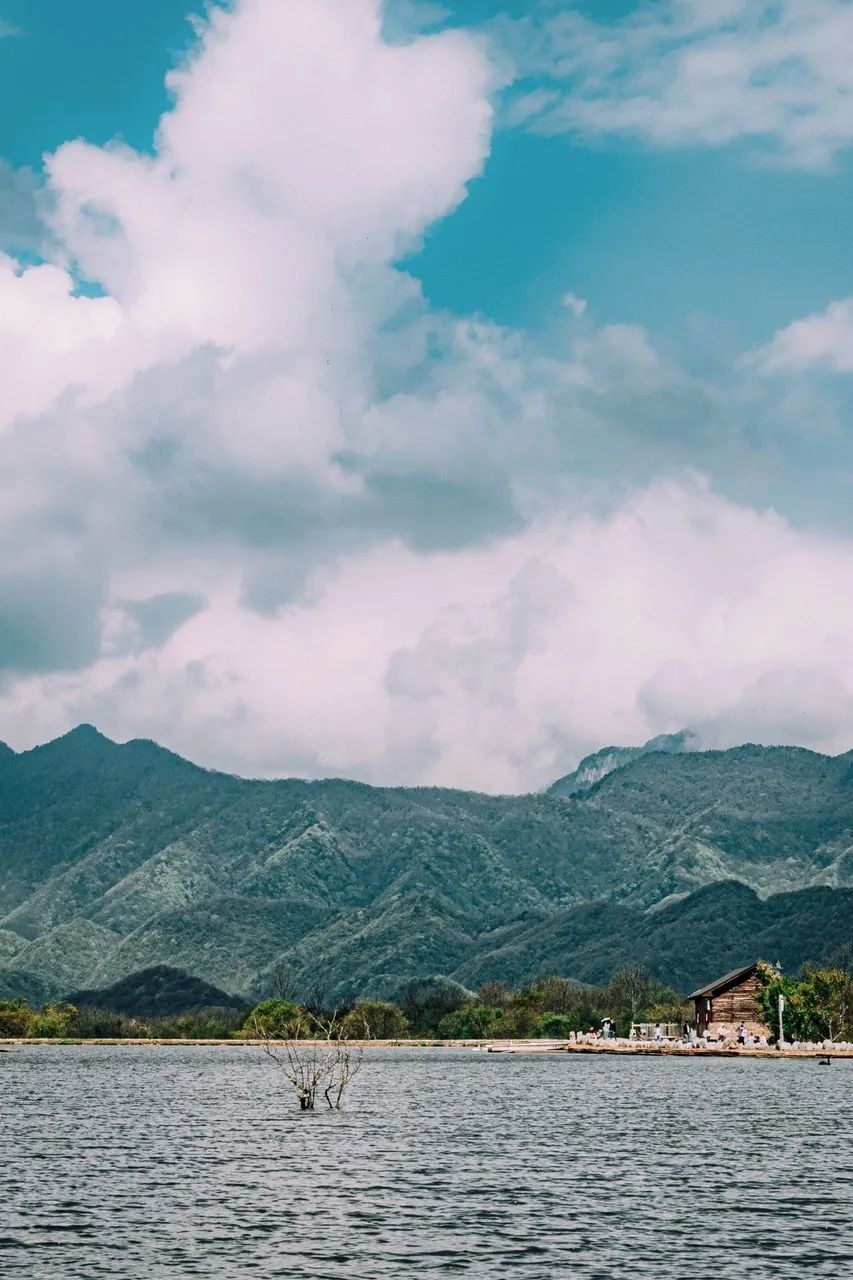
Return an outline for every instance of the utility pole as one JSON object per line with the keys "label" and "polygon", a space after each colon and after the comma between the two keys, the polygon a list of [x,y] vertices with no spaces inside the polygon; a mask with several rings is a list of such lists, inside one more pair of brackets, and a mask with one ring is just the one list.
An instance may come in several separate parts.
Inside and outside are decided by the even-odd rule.
{"label": "utility pole", "polygon": [[778,996],[778,1024],[779,1030],[778,1034],[777,1049],[781,1050],[784,1037],[783,1030],[783,1014],[785,1006],[785,999],[784,994],[780,992]]}

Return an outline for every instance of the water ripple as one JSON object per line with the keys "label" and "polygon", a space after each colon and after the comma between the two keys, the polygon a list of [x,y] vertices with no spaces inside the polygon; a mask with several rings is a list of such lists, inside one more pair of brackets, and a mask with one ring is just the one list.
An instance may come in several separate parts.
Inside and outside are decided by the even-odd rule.
{"label": "water ripple", "polygon": [[372,1052],[341,1113],[299,1114],[271,1063],[251,1048],[24,1047],[4,1058],[0,1071],[4,1124],[0,1161],[0,1271],[37,1280],[159,1279],[163,1277],[368,1277],[380,1279],[514,1276],[514,1280],[647,1278],[657,1280],[729,1270],[743,1277],[794,1280],[850,1274],[853,1236],[853,1061],[819,1072],[812,1061],[790,1062],[553,1057],[530,1059],[415,1048]]}

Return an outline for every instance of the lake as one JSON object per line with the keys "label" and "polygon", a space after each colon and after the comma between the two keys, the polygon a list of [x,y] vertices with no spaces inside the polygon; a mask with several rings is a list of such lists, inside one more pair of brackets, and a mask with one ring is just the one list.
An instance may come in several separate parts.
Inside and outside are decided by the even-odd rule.
{"label": "lake", "polygon": [[784,1061],[570,1056],[515,1057],[446,1049],[371,1050],[339,1113],[300,1114],[286,1084],[259,1050],[248,1047],[24,1047],[0,1057],[4,1133],[0,1159],[0,1275],[32,1280],[173,1277],[483,1277],[512,1275],[513,1280],[678,1276],[835,1277],[850,1273],[853,1254],[853,1062]]}

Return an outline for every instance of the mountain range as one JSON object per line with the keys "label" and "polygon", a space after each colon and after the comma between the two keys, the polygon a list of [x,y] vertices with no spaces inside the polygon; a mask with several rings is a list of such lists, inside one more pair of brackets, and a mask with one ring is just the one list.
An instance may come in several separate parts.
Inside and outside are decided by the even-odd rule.
{"label": "mountain range", "polygon": [[799,748],[744,746],[724,751],[697,751],[688,735],[598,753],[543,795],[497,796],[433,788],[378,788],[348,781],[251,781],[202,769],[147,740],[114,743],[88,725],[26,753],[0,749],[0,998],[21,994],[37,1002],[83,988],[103,988],[151,966],[171,965],[242,998],[267,993],[283,966],[303,998],[312,992],[337,1001],[357,994],[393,996],[412,978],[442,974],[470,987],[492,978],[521,983],[544,971],[601,983],[622,963],[639,960],[682,991],[761,955],[790,969],[853,945],[853,752],[831,758]]}

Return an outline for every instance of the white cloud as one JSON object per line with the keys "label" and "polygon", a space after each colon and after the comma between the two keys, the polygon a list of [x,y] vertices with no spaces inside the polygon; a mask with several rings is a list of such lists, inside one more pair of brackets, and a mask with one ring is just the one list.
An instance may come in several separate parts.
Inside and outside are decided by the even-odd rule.
{"label": "white cloud", "polygon": [[767,345],[748,357],[748,362],[756,365],[765,372],[772,373],[788,370],[805,370],[816,367],[839,372],[853,372],[853,298],[846,298],[830,304],[825,311],[797,320],[780,330]]}
{"label": "white cloud", "polygon": [[748,741],[795,742],[830,751],[848,749],[853,693],[853,546],[795,531],[780,518],[728,503],[697,481],[658,482],[608,512],[545,517],[520,534],[469,551],[418,554],[392,542],[317,571],[308,596],[264,620],[240,606],[234,580],[221,579],[205,611],[194,615],[156,652],[103,658],[83,675],[30,678],[0,702],[6,730],[17,743],[89,718],[117,736],[145,732],[205,763],[256,773],[347,774],[385,782],[429,782],[512,791],[544,784],[602,741],[638,742],[658,732],[694,725],[706,746]]}
{"label": "white cloud", "polygon": [[542,20],[496,25],[497,37],[515,47],[520,74],[538,78],[510,107],[509,120],[549,133],[572,132],[590,136],[629,133],[657,146],[724,145],[748,138],[767,156],[805,167],[822,167],[853,144],[853,9],[847,0],[646,0],[618,22],[596,21],[565,8]]}
{"label": "white cloud", "polygon": [[[72,279],[63,269],[49,264],[20,268],[12,258],[0,253],[0,380],[4,389],[0,409],[0,431],[22,416],[31,416],[49,407],[63,391],[78,386],[99,390],[114,389],[129,372],[125,362],[120,372],[116,367],[125,320],[120,307],[112,298],[74,297]],[[111,368],[104,358],[110,352]]]}

